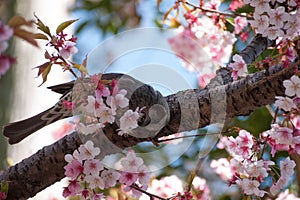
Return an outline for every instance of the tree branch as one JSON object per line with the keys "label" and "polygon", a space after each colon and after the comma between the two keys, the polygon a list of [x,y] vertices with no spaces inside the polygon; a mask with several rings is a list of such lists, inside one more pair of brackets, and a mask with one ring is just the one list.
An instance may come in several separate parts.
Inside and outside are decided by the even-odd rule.
{"label": "tree branch", "polygon": [[[211,123],[224,123],[236,116],[248,115],[257,108],[272,103],[276,95],[284,95],[283,81],[290,78],[294,74],[295,66],[287,68],[273,67],[269,69],[269,73],[259,72],[248,76],[238,81],[233,82],[226,85],[221,85],[215,88],[202,90],[198,89],[182,91],[165,97],[169,108],[170,114],[169,122],[154,138],[140,138],[131,136],[123,137],[118,135],[116,131],[117,125],[106,126],[103,131],[104,134],[99,134],[99,137],[88,138],[100,143],[101,153],[101,158],[109,154],[118,152],[127,147],[129,147],[145,141],[158,141],[158,138],[180,132],[194,130],[205,126]],[[83,142],[77,133],[72,133],[59,141],[49,146],[45,147],[30,157],[4,171],[0,175],[0,182],[9,182],[9,188],[8,199],[25,199],[33,196],[38,192],[64,177],[64,171],[63,167],[66,163],[64,160],[64,155],[73,152]]]}

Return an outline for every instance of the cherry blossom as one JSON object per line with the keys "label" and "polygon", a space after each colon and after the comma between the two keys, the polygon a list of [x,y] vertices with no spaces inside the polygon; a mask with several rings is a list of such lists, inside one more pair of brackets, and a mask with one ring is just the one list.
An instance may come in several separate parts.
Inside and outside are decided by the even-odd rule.
{"label": "cherry blossom", "polygon": [[95,133],[96,131],[104,127],[105,126],[101,123],[97,123],[87,124],[87,125],[83,123],[79,122],[81,123],[77,123],[75,128],[78,132],[83,134],[86,135]]}
{"label": "cherry blossom", "polygon": [[234,174],[234,171],[233,171],[231,166],[229,162],[226,158],[221,158],[217,160],[212,160],[210,166],[210,167],[214,169],[215,173],[219,175],[221,179],[222,179],[226,181],[231,180]]}
{"label": "cherry blossom", "polygon": [[289,193],[289,191],[287,188],[285,191],[280,193],[276,199],[277,200],[300,200],[300,198],[297,197],[293,194]]}
{"label": "cherry blossom", "polygon": [[11,64],[15,63],[15,59],[5,55],[0,55],[0,77],[7,72],[11,65]]}
{"label": "cherry blossom", "polygon": [[285,111],[290,111],[294,108],[295,110],[296,106],[291,98],[287,97],[276,96],[275,98],[277,99],[274,104],[277,107],[284,110]]}
{"label": "cherry blossom", "polygon": [[288,80],[283,81],[283,84],[285,88],[286,88],[285,93],[287,96],[292,96],[297,95],[295,96],[300,97],[300,78],[298,76],[294,75]]}
{"label": "cherry blossom", "polygon": [[95,176],[99,175],[99,171],[102,171],[104,169],[103,165],[99,160],[95,159],[89,159],[84,162],[84,166],[83,166],[84,168],[83,173],[87,175],[91,175],[90,174]]}
{"label": "cherry blossom", "polygon": [[237,55],[234,55],[232,59],[233,59],[234,62],[229,64],[228,66],[232,69],[232,76],[234,80],[237,80],[238,77],[242,76],[246,73],[247,73],[248,69],[247,71],[247,65],[241,56],[236,54]]}
{"label": "cherry blossom", "polygon": [[0,19],[0,42],[9,40],[10,38],[13,34],[13,29],[11,28],[7,25],[3,24],[3,23]]}
{"label": "cherry blossom", "polygon": [[250,23],[252,27],[256,29],[257,33],[262,33],[260,34],[264,33],[267,28],[268,28],[269,24],[269,17],[265,15],[259,15],[258,13],[254,13],[253,18],[254,16],[254,20],[250,20],[249,23]]}
{"label": "cherry blossom", "polygon": [[74,42],[69,41],[65,41],[65,42],[62,48],[59,52],[61,56],[65,59],[67,59],[72,55],[77,53],[78,51],[79,50],[75,47],[76,43]]}
{"label": "cherry blossom", "polygon": [[86,175],[84,179],[88,184],[89,182],[89,187],[92,189],[97,188],[104,189],[105,187],[105,183],[103,179],[100,176],[88,175],[87,176]]}
{"label": "cherry blossom", "polygon": [[247,195],[254,195],[262,197],[262,196],[266,193],[258,188],[260,184],[257,180],[252,180],[245,178],[244,179],[238,180],[237,179],[237,184],[242,188],[243,192]]}
{"label": "cherry blossom", "polygon": [[277,7],[276,9],[272,9],[268,12],[270,16],[270,24],[272,24],[278,27],[278,28],[282,28],[284,24],[284,22],[288,21],[289,19],[289,15],[285,12],[285,8],[282,6]]}
{"label": "cherry blossom", "polygon": [[80,145],[79,149],[78,147],[78,151],[79,153],[78,158],[80,161],[89,159],[93,159],[95,156],[99,155],[100,151],[101,150],[97,147],[94,147],[94,146],[93,142],[89,140],[90,141],[87,141],[84,145]]}
{"label": "cherry blossom", "polygon": [[280,165],[281,177],[285,178],[289,178],[293,175],[294,171],[295,170],[293,170],[296,165],[296,164],[292,159],[291,161],[290,157],[287,157],[284,161],[280,161]]}
{"label": "cherry blossom", "polygon": [[111,123],[113,123],[115,120],[114,114],[112,109],[106,106],[100,106],[100,108],[96,110],[96,114],[98,118],[99,116],[99,122],[105,124],[106,122]]}
{"label": "cherry blossom", "polygon": [[8,47],[8,42],[7,41],[3,41],[1,42],[0,43],[0,53],[3,53]]}
{"label": "cherry blossom", "polygon": [[107,188],[112,187],[116,185],[118,179],[120,178],[121,174],[118,172],[114,170],[110,169],[109,170],[105,170],[101,173],[101,177],[105,182],[105,188]]}
{"label": "cherry blossom", "polygon": [[74,180],[82,173],[83,169],[83,168],[80,162],[76,160],[73,160],[64,167],[65,171],[65,175],[68,177],[69,177],[73,180]]}
{"label": "cherry blossom", "polygon": [[246,27],[248,23],[246,18],[245,17],[241,17],[239,16],[235,18],[234,21],[234,25],[235,29],[234,27],[234,32],[232,33],[237,34],[238,34]]}
{"label": "cherry blossom", "polygon": [[257,14],[263,14],[261,13],[267,12],[271,9],[270,8],[269,4],[270,0],[257,0],[259,1],[254,0],[252,1],[250,1],[250,5],[255,8],[255,12],[259,13]]}
{"label": "cherry blossom", "polygon": [[135,110],[137,111],[127,110],[120,119],[120,128],[118,134],[121,135],[127,134],[130,133],[131,130],[138,127],[138,119],[140,118],[140,114],[138,108]]}
{"label": "cherry blossom", "polygon": [[127,185],[131,185],[137,181],[138,177],[139,176],[135,173],[123,171],[122,170],[121,175],[119,179],[119,182]]}
{"label": "cherry blossom", "polygon": [[264,32],[263,35],[264,37],[268,37],[269,39],[274,40],[278,37],[284,36],[284,33],[282,29],[278,27],[274,26],[270,26],[272,27],[268,27]]}
{"label": "cherry blossom", "polygon": [[133,172],[137,172],[139,167],[143,164],[143,160],[141,158],[137,157],[135,153],[132,151],[128,151],[127,155],[126,156],[126,157],[121,159],[121,164],[127,172],[128,171]]}

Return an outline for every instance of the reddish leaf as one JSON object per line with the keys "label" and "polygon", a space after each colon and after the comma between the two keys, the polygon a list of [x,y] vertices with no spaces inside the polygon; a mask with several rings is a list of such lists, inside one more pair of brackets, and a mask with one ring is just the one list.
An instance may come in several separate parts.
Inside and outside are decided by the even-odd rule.
{"label": "reddish leaf", "polygon": [[46,49],[44,56],[46,59],[50,59],[52,57]]}
{"label": "reddish leaf", "polygon": [[35,34],[34,34],[23,29],[17,28],[16,28],[14,32],[14,35],[25,40],[26,41],[35,46],[38,47],[38,45],[35,39]]}
{"label": "reddish leaf", "polygon": [[51,33],[49,27],[44,24],[36,15],[34,15],[37,20],[38,21],[34,24],[36,24],[38,29],[39,29],[51,37]]}
{"label": "reddish leaf", "polygon": [[46,82],[47,78],[48,75],[51,69],[52,65],[52,63],[51,62],[47,62],[43,64],[39,66],[38,66],[34,68],[38,68],[39,69],[38,74],[38,76],[42,75],[43,82],[38,86],[40,86],[44,83]]}
{"label": "reddish leaf", "polygon": [[8,25],[13,28],[14,28],[18,27],[22,25],[28,26],[32,26],[33,22],[32,20],[27,21],[26,19],[21,16],[18,15],[13,17],[9,20]]}
{"label": "reddish leaf", "polygon": [[70,25],[78,20],[79,19],[74,19],[76,20],[71,20],[63,22],[58,26],[56,30],[56,34],[58,34]]}

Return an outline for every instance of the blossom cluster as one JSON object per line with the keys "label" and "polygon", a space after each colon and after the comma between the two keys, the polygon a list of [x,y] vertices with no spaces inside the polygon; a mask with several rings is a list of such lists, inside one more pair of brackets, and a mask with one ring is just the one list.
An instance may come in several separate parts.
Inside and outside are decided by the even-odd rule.
{"label": "blossom cluster", "polygon": [[[166,176],[160,179],[161,180],[155,179],[153,179],[149,188],[147,192],[154,194],[161,197],[162,198],[176,200],[183,200],[181,199],[190,200],[194,199],[201,200],[211,200],[210,191],[205,179],[198,177],[198,176],[194,178],[192,184],[193,188],[192,192],[190,191],[184,191],[182,182],[176,175],[172,175],[170,176]],[[142,200],[147,199],[145,194],[139,199]],[[153,200],[156,200],[155,196]]]}
{"label": "blossom cluster", "polygon": [[13,33],[13,29],[9,27],[9,26],[5,24],[0,20],[0,77],[7,72],[11,65],[12,64],[15,62],[15,59],[5,54],[4,53],[8,47],[8,40],[12,37]]}
{"label": "blossom cluster", "polygon": [[[128,134],[134,129],[138,127],[138,121],[141,116],[141,109],[138,108],[134,111],[130,109],[125,109],[129,104],[129,100],[126,96],[127,90],[123,89],[119,89],[118,81],[114,79],[110,81],[106,85],[105,81],[100,79],[96,75],[91,78],[97,85],[92,95],[87,95],[87,105],[85,105],[83,111],[84,115],[83,122],[79,122],[76,127],[78,132],[85,134],[85,135],[94,133],[102,128],[107,124],[112,124],[118,120],[119,124],[118,135]],[[120,118],[116,118],[120,115]],[[123,109],[123,112],[120,110]]]}
{"label": "blossom cluster", "polygon": [[232,72],[231,75],[233,79],[233,80],[237,80],[239,76],[240,77],[244,75],[248,72],[247,65],[241,56],[236,54],[237,55],[234,55],[232,59],[233,59],[234,62],[229,64],[228,67],[231,68]]}
{"label": "blossom cluster", "polygon": [[273,40],[279,37],[283,37],[285,39],[293,39],[299,35],[300,31],[300,22],[299,3],[295,0],[275,0],[277,1],[265,0],[260,1],[252,0],[244,0],[244,4],[249,4],[255,9],[253,16],[254,20],[249,21],[251,25],[257,32],[270,39]]}
{"label": "blossom cluster", "polygon": [[[77,53],[78,51],[78,50],[75,45],[76,45],[77,38],[73,35],[69,38],[67,38],[68,34],[65,34],[62,30],[60,33],[51,37],[51,40],[48,45],[55,48],[58,52],[59,56],[60,56],[65,59],[67,59],[72,55]],[[57,59],[59,57],[57,56],[52,55],[53,59]]]}
{"label": "blossom cluster", "polygon": [[143,164],[143,160],[135,155],[133,152],[129,152],[125,158],[121,159],[122,171],[119,171],[111,169],[106,169],[101,161],[95,158],[100,154],[100,149],[94,146],[93,141],[88,141],[84,144],[80,145],[80,147],[71,154],[64,155],[68,164],[64,168],[66,177],[70,178],[68,186],[64,188],[63,195],[64,197],[75,196],[80,196],[84,199],[103,199],[104,195],[99,191],[113,187],[119,182],[125,185],[124,190],[125,192],[131,191],[137,197],[141,195],[139,191],[135,190],[133,186],[146,189],[150,178],[147,167]]}
{"label": "blossom cluster", "polygon": [[285,97],[279,96],[276,97],[277,100],[276,100],[274,105],[280,109],[281,109],[287,112],[294,110],[297,110],[297,104],[299,104],[300,92],[300,79],[298,76],[294,75],[288,80],[284,80],[283,84],[285,88],[285,92],[286,96]]}
{"label": "blossom cluster", "polygon": [[[222,179],[227,181],[231,184],[237,184],[242,190],[244,194],[249,196],[253,195],[262,197],[268,192],[259,187],[265,183],[265,179],[272,174],[273,168],[275,164],[272,160],[264,160],[261,154],[264,147],[261,147],[261,143],[260,143],[248,132],[244,130],[240,130],[239,135],[235,138],[231,136],[223,140],[224,146],[228,152],[231,156],[231,159],[229,160],[222,158],[218,160],[212,160],[211,166],[215,171],[216,173],[220,175]],[[290,178],[294,172],[295,162],[288,157],[284,160],[281,160],[279,165],[280,167],[280,178],[273,177],[274,182],[271,187],[269,192],[273,195],[276,196],[284,186],[286,186]],[[265,144],[262,140],[261,142]]]}
{"label": "blossom cluster", "polygon": [[199,13],[195,12],[189,12],[184,15],[186,19],[190,26],[186,27],[180,26],[178,29],[178,34],[168,40],[171,47],[179,57],[183,60],[183,64],[188,70],[192,70],[196,71],[201,72],[212,66],[212,65],[217,66],[223,65],[224,63],[228,62],[229,57],[232,50],[232,46],[236,40],[233,34],[228,31],[221,30],[214,22],[211,18],[204,16],[198,18]]}

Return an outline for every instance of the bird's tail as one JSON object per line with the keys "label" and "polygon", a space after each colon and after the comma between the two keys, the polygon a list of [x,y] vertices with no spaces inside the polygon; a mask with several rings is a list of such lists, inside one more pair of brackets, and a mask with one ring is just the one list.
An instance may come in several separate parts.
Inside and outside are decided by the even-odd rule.
{"label": "bird's tail", "polygon": [[60,110],[56,105],[41,113],[27,119],[11,123],[3,127],[3,135],[7,137],[8,137],[10,145],[11,144],[15,144],[19,142],[28,136],[47,125],[56,121],[70,116],[71,115],[66,112],[66,110],[60,108]]}

